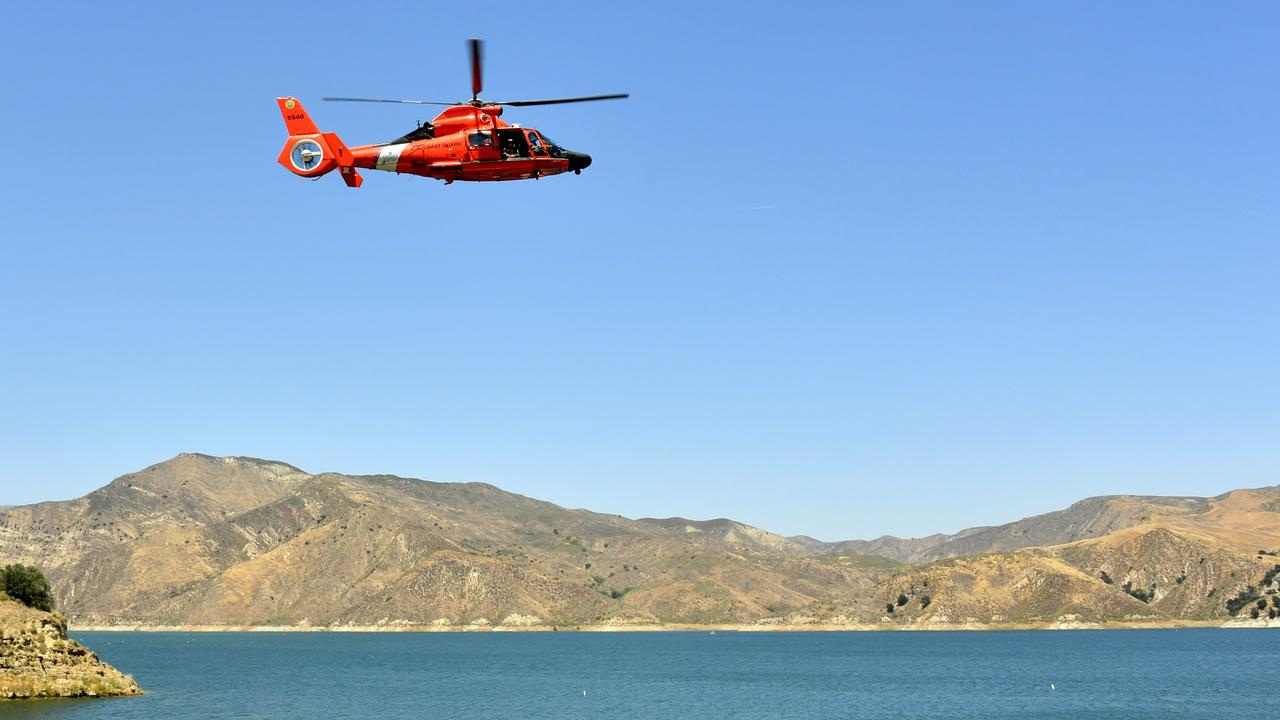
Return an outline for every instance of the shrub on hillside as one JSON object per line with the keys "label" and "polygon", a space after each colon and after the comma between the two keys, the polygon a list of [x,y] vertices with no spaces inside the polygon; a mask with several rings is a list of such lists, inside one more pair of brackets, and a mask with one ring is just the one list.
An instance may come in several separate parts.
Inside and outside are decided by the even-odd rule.
{"label": "shrub on hillside", "polygon": [[1266,587],[1270,585],[1272,581],[1280,572],[1280,564],[1276,564],[1274,567],[1266,572],[1261,583],[1261,587]]}
{"label": "shrub on hillside", "polygon": [[1249,605],[1259,598],[1256,587],[1249,586],[1241,591],[1233,598],[1229,599],[1226,603],[1226,609],[1232,615],[1236,615],[1240,610]]}
{"label": "shrub on hillside", "polygon": [[45,611],[53,611],[53,600],[47,579],[37,567],[19,564],[13,564],[0,567],[0,590],[12,598],[30,607]]}
{"label": "shrub on hillside", "polygon": [[1131,582],[1127,581],[1121,586],[1125,592],[1136,599],[1144,603],[1150,603],[1154,597],[1156,589],[1154,583],[1150,589],[1145,591],[1140,588],[1133,587]]}

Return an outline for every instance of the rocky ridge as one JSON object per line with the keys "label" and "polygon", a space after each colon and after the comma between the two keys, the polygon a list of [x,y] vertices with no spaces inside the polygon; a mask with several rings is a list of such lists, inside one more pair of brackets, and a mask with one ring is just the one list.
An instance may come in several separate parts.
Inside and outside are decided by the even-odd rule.
{"label": "rocky ridge", "polygon": [[906,563],[918,563],[976,554],[1017,550],[1028,547],[1059,545],[1099,537],[1135,526],[1149,519],[1153,512],[1184,514],[1202,513],[1208,510],[1212,501],[1220,498],[1141,496],[1102,496],[1082,500],[1065,509],[1023,519],[998,526],[968,528],[953,534],[936,534],[920,538],[903,538],[884,536],[871,540],[824,542],[805,536],[787,538],[813,553],[824,554],[855,553],[884,556]]}

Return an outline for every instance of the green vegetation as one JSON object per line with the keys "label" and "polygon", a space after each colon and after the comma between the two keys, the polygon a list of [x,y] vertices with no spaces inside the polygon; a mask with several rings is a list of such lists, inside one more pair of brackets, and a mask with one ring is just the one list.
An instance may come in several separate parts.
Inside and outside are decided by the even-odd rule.
{"label": "green vegetation", "polygon": [[886,612],[889,614],[893,614],[895,611],[895,605],[892,603],[886,603]]}
{"label": "green vegetation", "polygon": [[1270,585],[1277,575],[1280,575],[1280,564],[1276,564],[1273,568],[1267,571],[1262,580],[1261,587],[1266,587]]}
{"label": "green vegetation", "polygon": [[931,603],[931,596],[927,595],[923,595],[920,599],[921,604],[921,608],[924,609],[928,607]]}
{"label": "green vegetation", "polygon": [[[1265,573],[1259,586],[1251,585],[1240,591],[1237,595],[1226,602],[1226,608],[1229,613],[1234,616],[1241,610],[1251,604],[1256,603],[1250,614],[1256,619],[1266,607],[1266,601],[1260,588],[1265,588],[1271,584],[1280,573],[1280,564],[1277,564]],[[1276,607],[1280,607],[1280,601],[1273,597],[1273,601],[1277,603]]]}
{"label": "green vegetation", "polygon": [[38,567],[19,564],[13,564],[0,567],[0,590],[12,598],[30,607],[48,612],[53,610],[54,605],[48,581]]}
{"label": "green vegetation", "polygon": [[905,606],[909,600],[905,594],[900,594],[897,599],[897,605],[900,607]]}
{"label": "green vegetation", "polygon": [[1229,613],[1234,616],[1242,609],[1255,601],[1259,599],[1256,586],[1249,586],[1242,590],[1233,598],[1229,599],[1226,603],[1226,608]]}
{"label": "green vegetation", "polygon": [[1127,581],[1123,584],[1122,588],[1127,594],[1144,603],[1149,603],[1154,597],[1156,586],[1153,584],[1150,589],[1145,591],[1139,588],[1133,588],[1131,582]]}
{"label": "green vegetation", "polygon": [[1104,583],[1110,585],[1115,583],[1113,579],[1105,570],[1100,572],[1100,578]]}

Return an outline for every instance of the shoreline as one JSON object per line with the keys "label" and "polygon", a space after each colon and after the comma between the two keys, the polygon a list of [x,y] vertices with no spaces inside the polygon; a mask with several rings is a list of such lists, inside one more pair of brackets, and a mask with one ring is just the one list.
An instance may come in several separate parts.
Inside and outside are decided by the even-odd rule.
{"label": "shoreline", "polygon": [[1116,621],[1091,622],[1069,621],[1030,623],[963,623],[900,625],[885,623],[855,624],[713,624],[672,624],[494,625],[387,624],[318,626],[308,625],[72,625],[67,630],[74,632],[267,633],[516,633],[549,632],[604,633],[629,632],[748,632],[757,633],[780,632],[955,632],[1022,631],[1125,630],[1211,628],[1280,628],[1280,620],[1216,620],[1184,620],[1160,622]]}

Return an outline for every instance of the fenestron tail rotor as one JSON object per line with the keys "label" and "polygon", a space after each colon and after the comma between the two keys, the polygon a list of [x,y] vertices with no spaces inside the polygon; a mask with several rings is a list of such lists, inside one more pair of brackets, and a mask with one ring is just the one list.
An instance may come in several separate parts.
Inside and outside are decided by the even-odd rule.
{"label": "fenestron tail rotor", "polygon": [[314,140],[304,139],[297,142],[290,151],[290,158],[295,168],[304,172],[308,172],[315,168],[324,158],[323,148]]}
{"label": "fenestron tail rotor", "polygon": [[629,98],[629,93],[562,98],[492,102],[481,99],[479,95],[483,88],[483,42],[478,39],[470,39],[469,44],[471,76],[473,95],[472,100],[454,102],[408,99],[396,99],[341,97],[323,97],[325,101],[381,103],[453,106],[471,105],[477,107],[492,105],[522,107],[563,104]]}

